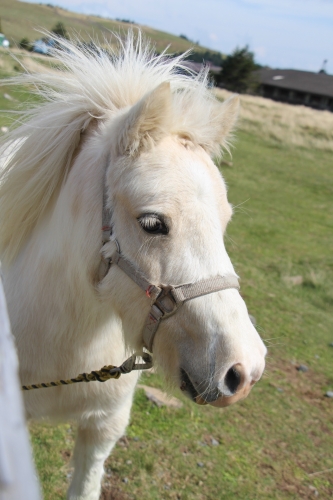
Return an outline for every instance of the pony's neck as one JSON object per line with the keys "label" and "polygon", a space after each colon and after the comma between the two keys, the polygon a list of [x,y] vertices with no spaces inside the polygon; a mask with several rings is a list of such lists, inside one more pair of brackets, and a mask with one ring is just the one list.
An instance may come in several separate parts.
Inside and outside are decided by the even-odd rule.
{"label": "pony's neck", "polygon": [[[22,250],[17,263],[20,268],[29,260],[29,270],[24,272],[27,278],[33,285],[35,297],[30,299],[48,307],[43,313],[43,306],[40,305],[41,315],[58,317],[55,321],[60,335],[59,328],[60,324],[65,335],[70,329],[71,335],[91,335],[91,328],[96,328],[97,324],[106,320],[103,316],[103,310],[96,290],[97,276],[100,261],[101,239],[101,227],[104,173],[106,168],[105,159],[98,154],[95,137],[89,137],[76,156],[68,176],[57,197],[49,206],[39,221],[26,245]],[[108,312],[109,316],[112,310],[109,305]]]}

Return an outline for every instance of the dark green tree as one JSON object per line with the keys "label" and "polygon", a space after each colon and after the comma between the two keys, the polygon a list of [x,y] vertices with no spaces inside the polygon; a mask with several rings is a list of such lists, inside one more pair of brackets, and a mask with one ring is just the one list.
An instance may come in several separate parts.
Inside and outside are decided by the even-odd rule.
{"label": "dark green tree", "polygon": [[201,63],[205,62],[209,62],[216,66],[222,66],[223,62],[223,58],[222,54],[218,52],[214,52],[206,50],[206,51],[201,52],[197,51],[193,51],[185,58],[187,59],[195,62],[199,62]]}
{"label": "dark green tree", "polygon": [[20,48],[26,50],[30,50],[31,48],[31,44],[28,38],[25,37],[20,40],[19,45]]}
{"label": "dark green tree", "polygon": [[69,39],[69,37],[65,26],[60,20],[53,28],[51,31],[58,36],[67,39]]}
{"label": "dark green tree", "polygon": [[250,51],[247,45],[242,48],[236,48],[231,55],[229,55],[223,60],[221,73],[216,78],[218,84],[229,90],[240,93],[244,93],[255,89],[256,85],[256,81],[253,73],[258,67],[254,60],[254,54]]}

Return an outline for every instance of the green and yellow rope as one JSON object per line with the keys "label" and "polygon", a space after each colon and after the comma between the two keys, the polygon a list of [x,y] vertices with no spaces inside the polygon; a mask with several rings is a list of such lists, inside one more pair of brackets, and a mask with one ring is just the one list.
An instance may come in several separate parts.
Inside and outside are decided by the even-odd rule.
{"label": "green and yellow rope", "polygon": [[141,357],[145,363],[136,364],[136,355],[134,355],[129,358],[120,366],[108,365],[103,367],[99,370],[93,371],[89,373],[83,373],[78,375],[77,377],[65,380],[59,380],[45,383],[41,383],[29,385],[23,385],[22,390],[26,391],[36,389],[54,387],[73,384],[83,382],[88,382],[95,381],[104,382],[111,379],[118,379],[123,374],[129,373],[134,370],[142,370],[151,368],[153,363],[152,358],[148,353],[142,353]]}
{"label": "green and yellow rope", "polygon": [[97,371],[93,371],[89,373],[83,373],[78,375],[77,377],[65,380],[60,380],[44,383],[35,384],[22,386],[22,390],[29,390],[42,388],[53,387],[64,385],[68,385],[77,383],[82,382],[88,382],[95,381],[104,382],[110,379],[118,379],[122,373],[119,371],[114,373],[110,373],[111,369],[118,368],[112,365],[104,366],[104,367]]}

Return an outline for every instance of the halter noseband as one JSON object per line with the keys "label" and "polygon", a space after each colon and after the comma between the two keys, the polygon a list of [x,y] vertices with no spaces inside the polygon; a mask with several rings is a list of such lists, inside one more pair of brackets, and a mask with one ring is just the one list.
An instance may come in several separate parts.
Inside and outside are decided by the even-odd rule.
{"label": "halter noseband", "polygon": [[[102,243],[103,243],[99,273],[99,279],[102,280],[108,273],[112,265],[116,265],[136,283],[139,287],[145,291],[147,297],[151,299],[151,308],[143,328],[142,335],[144,345],[151,353],[155,335],[161,321],[174,314],[181,305],[187,301],[198,297],[219,291],[234,288],[240,290],[238,279],[235,275],[228,274],[224,276],[219,275],[192,283],[177,285],[161,285],[157,286],[151,283],[140,270],[136,267],[121,254],[119,243],[116,239],[111,240],[112,229],[111,224],[111,212],[107,205],[107,185],[104,181],[103,198],[102,231]],[[106,244],[112,241],[114,248],[110,255],[103,255],[103,250]]]}

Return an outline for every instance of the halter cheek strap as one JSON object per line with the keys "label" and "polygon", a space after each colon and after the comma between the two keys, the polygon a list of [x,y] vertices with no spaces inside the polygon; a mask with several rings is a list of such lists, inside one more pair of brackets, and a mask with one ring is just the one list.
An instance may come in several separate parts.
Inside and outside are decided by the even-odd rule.
{"label": "halter cheek strap", "polygon": [[[142,289],[151,300],[151,308],[142,331],[142,336],[144,345],[151,353],[152,351],[154,338],[161,321],[166,318],[174,314],[186,301],[215,292],[232,288],[239,289],[239,285],[238,278],[234,275],[217,276],[201,280],[196,282],[179,285],[161,285],[157,286],[151,283],[140,270],[139,270],[121,254],[119,244],[117,240],[113,240],[110,247],[105,245],[102,250],[103,255],[100,269],[105,277],[112,265],[116,265]],[[107,252],[110,256],[105,255]]]}

